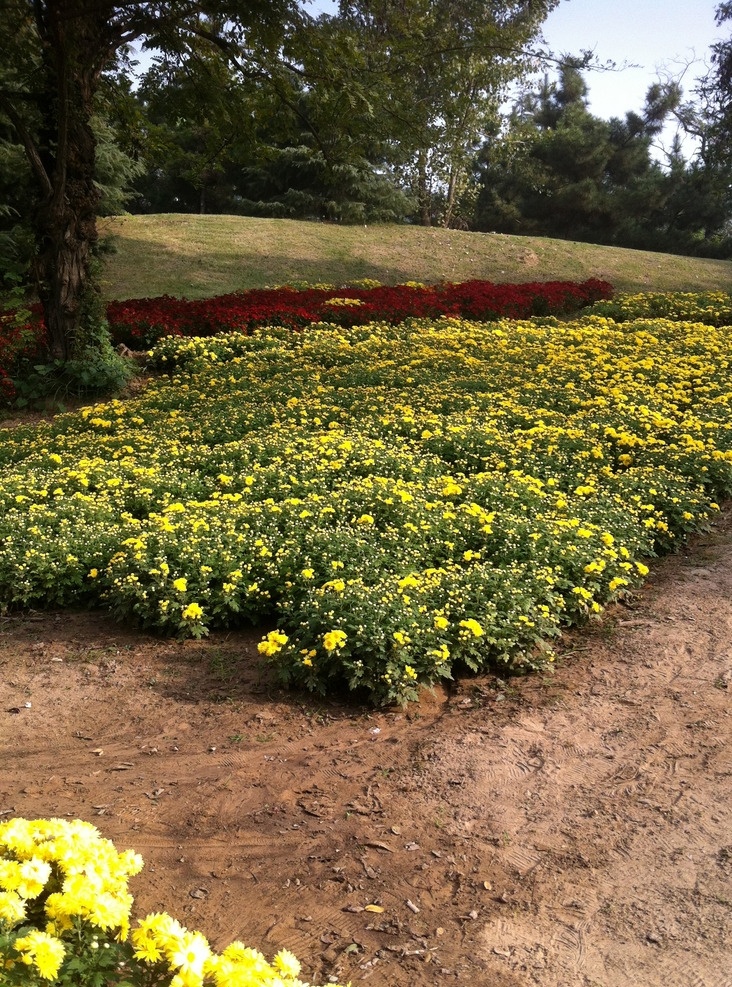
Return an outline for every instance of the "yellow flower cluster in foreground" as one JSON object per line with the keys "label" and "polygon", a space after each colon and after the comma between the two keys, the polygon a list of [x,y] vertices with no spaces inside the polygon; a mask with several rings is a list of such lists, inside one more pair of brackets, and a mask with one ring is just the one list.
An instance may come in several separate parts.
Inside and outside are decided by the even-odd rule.
{"label": "yellow flower cluster in foreground", "polygon": [[151,354],[152,363],[166,372],[135,400],[97,405],[38,426],[14,429],[0,448],[0,595],[11,604],[102,605],[164,632],[197,635],[245,622],[274,629],[259,648],[286,681],[321,691],[342,681],[380,703],[415,698],[419,684],[451,676],[455,667],[537,668],[553,659],[548,643],[562,625],[586,618],[643,581],[647,559],[703,527],[732,487],[731,329],[660,319],[622,323],[595,314],[566,324],[554,319],[477,324],[457,319],[413,320],[396,327],[377,324],[349,329],[321,324],[296,334],[279,328],[203,339],[166,339]]}
{"label": "yellow flower cluster in foreground", "polygon": [[261,953],[236,941],[219,954],[214,952],[201,932],[189,931],[167,913],[148,914],[129,935],[132,898],[127,889],[128,878],[142,869],[142,858],[131,850],[121,853],[90,824],[82,821],[13,819],[0,824],[0,982],[5,985],[33,985],[45,983],[73,983],[79,987],[102,983],[150,983],[174,987],[307,987],[299,978],[301,967],[295,956],[283,948],[270,964]]}

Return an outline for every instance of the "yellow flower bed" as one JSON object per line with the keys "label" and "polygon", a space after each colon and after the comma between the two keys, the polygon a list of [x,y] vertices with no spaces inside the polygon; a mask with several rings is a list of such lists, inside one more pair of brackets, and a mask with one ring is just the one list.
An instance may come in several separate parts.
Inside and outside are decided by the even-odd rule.
{"label": "yellow flower bed", "polygon": [[616,294],[612,300],[596,302],[588,311],[593,314],[611,318],[619,322],[636,320],[661,318],[682,321],[702,322],[708,325],[719,326],[732,324],[732,296],[724,291],[699,293],[687,292],[654,292],[630,294]]}
{"label": "yellow flower bed", "polygon": [[83,987],[143,984],[164,987],[308,987],[299,978],[302,966],[293,954],[283,948],[270,964],[260,952],[235,941],[220,954],[214,952],[201,932],[189,931],[167,913],[154,913],[139,921],[130,934],[130,914],[133,900],[127,888],[128,879],[142,870],[142,857],[130,850],[121,853],[88,822],[57,819],[28,820],[17,818],[0,824],[0,983],[9,986],[36,987],[45,983]]}
{"label": "yellow flower bed", "polygon": [[659,319],[618,324],[597,314],[564,324],[555,319],[479,324],[453,319],[343,329],[322,324],[297,334],[280,329],[202,339],[165,340],[152,353],[153,364],[168,371],[135,400],[97,405],[38,426],[12,430],[0,449],[0,594],[15,605],[101,605],[165,632],[195,635],[241,623],[276,626],[259,648],[286,681],[321,691],[342,682],[381,703],[415,698],[419,685],[451,676],[455,667],[530,669],[552,661],[550,641],[562,625],[584,619],[643,581],[647,559],[707,524],[719,499],[732,491],[732,394],[729,381],[732,329]]}

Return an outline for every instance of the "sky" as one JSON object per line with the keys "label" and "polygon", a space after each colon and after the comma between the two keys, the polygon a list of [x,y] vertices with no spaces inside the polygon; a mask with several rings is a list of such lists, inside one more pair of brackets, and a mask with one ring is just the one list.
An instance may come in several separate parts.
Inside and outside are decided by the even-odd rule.
{"label": "sky", "polygon": [[557,53],[576,53],[581,49],[592,49],[600,63],[613,60],[621,71],[613,72],[594,72],[587,74],[591,112],[600,117],[623,116],[628,110],[641,111],[646,91],[661,70],[679,75],[688,65],[682,85],[691,90],[695,78],[704,74],[711,43],[724,34],[715,24],[714,15],[719,0],[563,0],[545,21],[543,32],[549,47]]}

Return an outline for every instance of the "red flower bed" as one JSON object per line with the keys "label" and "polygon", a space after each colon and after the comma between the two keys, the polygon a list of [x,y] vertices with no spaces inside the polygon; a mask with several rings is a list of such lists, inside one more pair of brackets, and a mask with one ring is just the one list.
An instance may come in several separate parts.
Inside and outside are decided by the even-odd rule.
{"label": "red flower bed", "polygon": [[36,361],[42,357],[46,344],[45,328],[40,321],[22,324],[17,324],[14,313],[6,312],[0,315],[0,403],[9,403],[16,397],[16,389],[12,379],[20,370],[21,363],[25,361]]}
{"label": "red flower bed", "polygon": [[[254,289],[201,300],[185,300],[167,296],[110,302],[106,311],[115,344],[124,344],[134,350],[147,349],[165,335],[204,336],[233,331],[248,333],[258,326],[280,326],[295,330],[319,321],[348,326],[377,322],[398,323],[410,318],[434,318],[450,316],[486,321],[502,318],[525,318],[535,315],[564,315],[612,295],[612,285],[593,278],[584,282],[537,282],[521,284],[496,284],[485,281],[440,284],[424,288],[402,285],[371,288],[317,289]],[[22,362],[41,360],[45,346],[45,331],[41,321],[16,326],[12,312],[0,317],[0,401],[11,401],[16,393],[11,378],[22,372]],[[358,304],[328,304],[332,299],[354,299]]]}
{"label": "red flower bed", "polygon": [[[257,289],[200,300],[189,301],[166,296],[110,303],[107,312],[115,343],[123,343],[133,349],[146,348],[162,337],[169,335],[202,336],[231,331],[249,332],[257,326],[271,325],[297,329],[314,322],[324,321],[349,326],[378,321],[396,324],[408,318],[435,318],[445,315],[480,320],[494,320],[502,317],[525,318],[534,315],[560,315],[575,311],[598,300],[612,297],[612,285],[592,278],[582,283],[568,282],[540,282],[521,284],[499,284],[477,281],[418,288],[403,285],[329,290]],[[355,299],[358,305],[327,304],[333,299]]]}

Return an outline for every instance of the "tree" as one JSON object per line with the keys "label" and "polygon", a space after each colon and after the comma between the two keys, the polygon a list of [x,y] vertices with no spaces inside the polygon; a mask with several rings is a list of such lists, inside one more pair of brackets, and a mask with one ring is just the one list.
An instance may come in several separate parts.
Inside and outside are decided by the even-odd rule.
{"label": "tree", "polygon": [[0,111],[30,163],[34,185],[32,225],[35,239],[34,278],[44,313],[52,357],[67,361],[77,353],[90,292],[92,251],[97,240],[96,218],[101,194],[95,182],[97,142],[93,126],[95,100],[104,74],[132,42],[142,39],[171,58],[183,58],[196,40],[202,39],[237,62],[239,70],[254,77],[266,72],[265,63],[272,53],[285,54],[287,34],[300,15],[295,0],[209,0],[201,3],[130,0],[0,0],[0,66]]}
{"label": "tree", "polygon": [[[732,37],[718,41],[712,45],[712,72],[706,81],[705,92],[711,120],[710,133],[710,149],[718,158],[727,157],[732,153]],[[732,21],[732,0],[719,4],[716,10],[716,22],[720,27]]]}
{"label": "tree", "polygon": [[478,228],[515,233],[553,236],[615,245],[695,253],[705,241],[709,245],[725,222],[726,197],[719,197],[719,184],[699,161],[688,165],[677,146],[664,170],[649,152],[668,115],[679,110],[682,93],[678,84],[655,84],[650,87],[642,113],[628,112],[624,118],[604,120],[590,114],[587,104],[587,88],[577,62],[570,59],[561,69],[557,83],[545,79],[537,92],[526,94],[514,110],[505,139],[486,146],[481,156],[479,179],[481,188],[475,220]]}
{"label": "tree", "polygon": [[[305,21],[292,39],[290,64],[270,67],[267,78],[234,90],[227,106],[243,106],[249,144],[220,141],[229,164],[222,160],[219,173],[235,211],[352,221],[395,219],[414,211],[421,222],[451,224],[470,175],[470,161],[486,128],[494,126],[504,86],[522,72],[530,62],[526,46],[536,37],[542,20],[558,0],[514,0],[508,3],[472,0],[342,0],[336,13]],[[174,93],[161,72],[150,73],[142,87],[159,136],[164,133],[153,181],[147,182],[146,201],[152,201],[151,191],[174,197],[183,208],[192,209],[194,164],[212,161],[200,124],[211,117],[209,100],[198,98],[204,114],[176,113],[186,89],[206,87],[199,62],[183,76],[178,69]],[[209,136],[224,134],[215,126]]]}
{"label": "tree", "polygon": [[[27,288],[34,248],[31,221],[35,200],[33,176],[22,145],[15,142],[12,127],[8,124],[3,126],[0,112],[0,202],[4,203],[0,216],[0,290],[15,285],[23,295],[23,287]],[[142,166],[121,148],[117,132],[110,119],[110,100],[117,91],[117,79],[107,79],[95,103],[96,108],[91,123],[97,145],[95,179],[100,195],[98,210],[100,215],[114,215],[124,211],[131,193],[130,188],[132,181],[142,173]]]}
{"label": "tree", "polygon": [[489,0],[348,0],[340,3],[339,21],[360,40],[367,74],[377,81],[378,103],[372,111],[376,122],[388,136],[393,152],[393,167],[418,200],[418,221],[427,226],[437,220],[447,227],[452,223],[459,198],[469,179],[471,161],[486,129],[493,127],[507,84],[522,75],[533,62],[528,46],[537,39],[542,22],[560,0],[516,0],[500,3]]}
{"label": "tree", "polygon": [[[321,16],[298,33],[295,53],[303,74],[275,72],[264,92],[270,103],[255,110],[256,128],[253,161],[242,171],[238,185],[242,209],[262,215],[278,215],[341,222],[401,221],[412,212],[414,204],[391,171],[394,149],[393,133],[381,111],[389,81],[369,71],[368,58],[369,41],[337,17]],[[270,106],[274,98],[280,110],[273,114]]]}
{"label": "tree", "polygon": [[[442,221],[449,224],[467,174],[467,162],[485,123],[495,112],[503,86],[526,66],[526,49],[555,0],[343,0],[336,18],[309,18],[294,0],[0,0],[0,121],[27,156],[33,180],[31,218],[35,242],[34,279],[43,308],[52,356],[63,361],[74,358],[89,322],[88,305],[92,287],[91,264],[100,199],[97,177],[98,139],[93,127],[95,101],[106,73],[115,69],[136,41],[160,53],[164,70],[173,73],[182,65],[202,64],[215,53],[232,67],[237,85],[270,85],[307,136],[297,168],[309,167],[319,199],[328,204],[326,184],[339,188],[339,198],[357,206],[363,190],[370,194],[389,173],[414,181],[423,221],[433,220],[435,186],[444,200]],[[183,120],[188,155],[179,172],[202,192],[213,174],[226,170],[226,154],[212,156],[224,117],[213,106],[204,108],[215,123],[204,133],[189,116]],[[279,164],[295,161],[290,147],[279,146]],[[227,91],[211,85],[212,100]],[[367,190],[369,172],[381,177]]]}
{"label": "tree", "polygon": [[138,155],[145,162],[146,175],[136,185],[139,196],[136,208],[146,212],[231,212],[233,188],[229,173],[234,162],[247,153],[253,134],[246,95],[253,84],[243,85],[232,68],[213,51],[200,44],[195,56],[184,65],[167,61],[155,64],[144,74],[137,91],[141,120],[135,142]]}
{"label": "tree", "polygon": [[332,22],[324,18],[302,25],[291,47],[297,70],[272,64],[266,78],[242,79],[233,67],[203,51],[186,65],[156,64],[142,77],[137,93],[142,118],[133,144],[146,166],[146,175],[135,184],[140,195],[131,209],[144,211],[219,212],[350,222],[397,221],[409,214],[411,204],[385,168],[386,148],[358,90],[358,52],[344,49]]}

